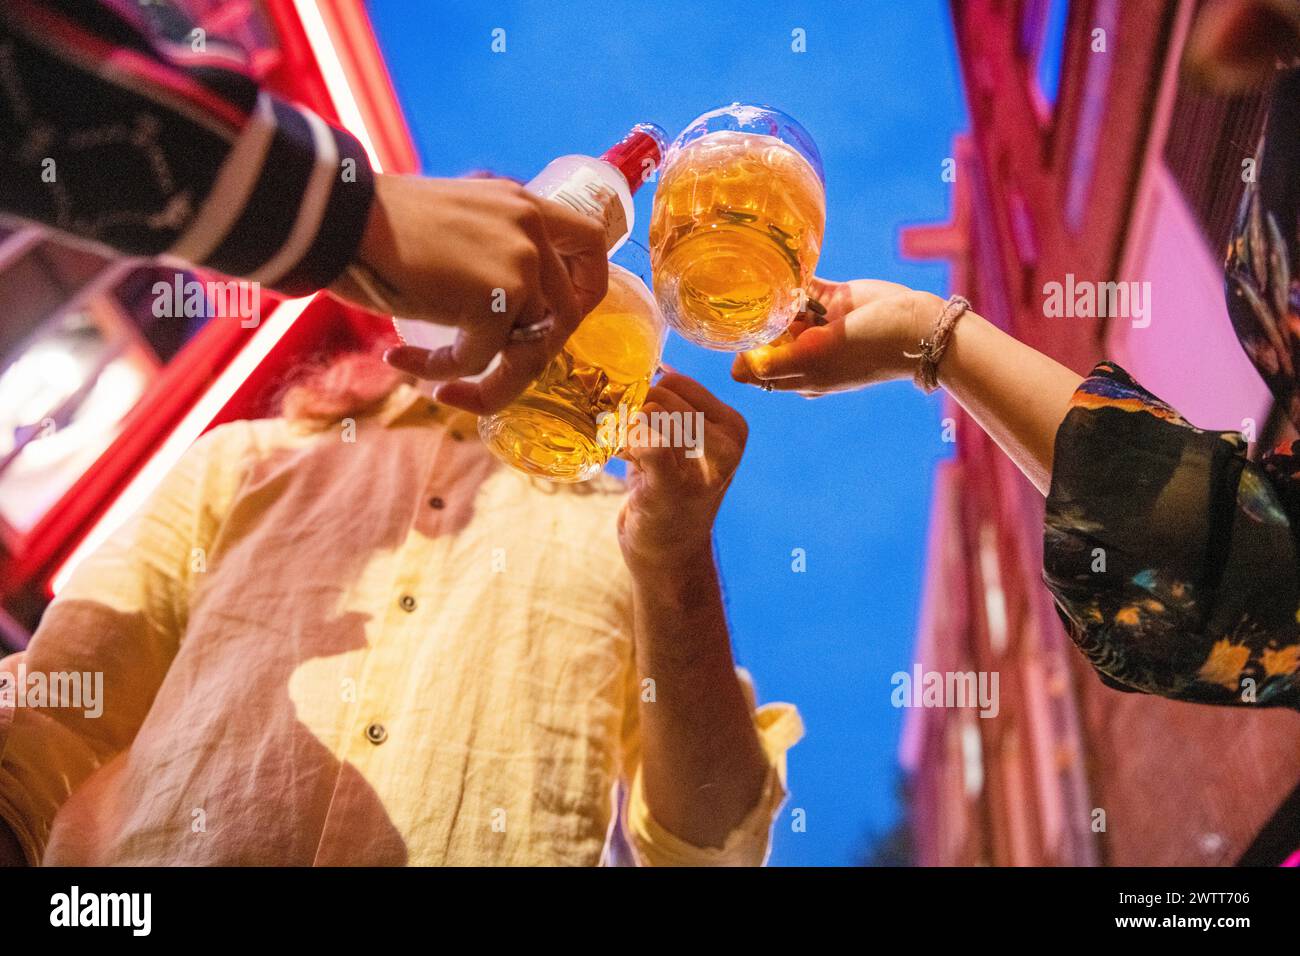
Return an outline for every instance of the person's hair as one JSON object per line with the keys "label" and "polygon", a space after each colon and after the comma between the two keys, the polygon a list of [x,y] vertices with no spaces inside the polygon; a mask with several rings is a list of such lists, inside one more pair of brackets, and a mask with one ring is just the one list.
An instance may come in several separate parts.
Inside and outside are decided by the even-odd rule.
{"label": "person's hair", "polygon": [[338,353],[301,371],[283,392],[280,401],[280,414],[287,419],[309,423],[330,424],[351,417],[359,417],[375,412],[398,386],[414,379],[384,363],[380,351]]}

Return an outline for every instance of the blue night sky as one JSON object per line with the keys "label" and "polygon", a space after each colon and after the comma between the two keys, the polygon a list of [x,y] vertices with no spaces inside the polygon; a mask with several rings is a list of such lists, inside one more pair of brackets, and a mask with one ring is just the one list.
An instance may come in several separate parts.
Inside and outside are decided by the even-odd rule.
{"label": "blue night sky", "polygon": [[[370,11],[427,174],[447,177],[482,168],[525,179],[564,152],[598,154],[636,122],[656,121],[673,137],[700,112],[735,101],[768,104],[790,113],[811,132],[824,158],[829,217],[819,274],[828,278],[881,277],[945,293],[946,267],[903,262],[898,255],[899,226],[948,219],[951,186],[941,180],[941,164],[966,121],[946,0],[862,0],[853,3],[737,2],[635,4],[587,0],[516,3],[371,0]],[[755,676],[761,700],[793,701],[803,713],[807,735],[790,753],[791,798],[776,826],[774,865],[840,865],[861,862],[871,838],[897,821],[897,747],[903,712],[890,706],[890,674],[908,667],[917,618],[933,467],[951,448],[940,440],[940,403],[901,383],[813,402],[738,385],[729,379],[730,355],[706,351],[673,337],[664,360],[704,384],[747,417],[751,430],[747,453],[718,520],[716,536],[737,657]],[[645,245],[653,183],[638,194],[634,239]],[[506,53],[491,52],[491,34],[498,26],[506,31]],[[792,832],[790,808],[806,810],[806,832]],[[806,549],[807,572],[791,572],[793,548]],[[793,29],[806,30],[806,53],[791,52]]]}

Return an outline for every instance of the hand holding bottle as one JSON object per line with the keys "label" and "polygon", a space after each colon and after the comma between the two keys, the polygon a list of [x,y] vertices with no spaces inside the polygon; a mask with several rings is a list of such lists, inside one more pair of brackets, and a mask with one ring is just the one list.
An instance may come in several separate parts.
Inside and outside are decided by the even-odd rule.
{"label": "hand holding bottle", "polygon": [[[524,187],[498,180],[443,182],[443,189],[467,185],[496,192],[454,195],[449,215],[405,222],[408,245],[421,256],[442,254],[461,271],[435,268],[429,300],[411,302],[414,311],[395,301],[388,309],[406,346],[389,352],[389,364],[426,379],[451,379],[434,390],[438,400],[481,414],[491,414],[510,404],[546,368],[584,317],[603,299],[608,285],[606,254],[620,247],[631,231],[634,215],[632,195],[657,167],[665,150],[662,130],[652,124],[639,124],[598,158],[575,154],[557,157]],[[381,227],[373,261],[383,263],[392,252]],[[420,321],[462,326],[456,340]],[[439,303],[430,315],[428,301]]]}
{"label": "hand holding bottle", "polygon": [[[547,364],[588,311],[604,296],[608,279],[605,234],[600,224],[564,205],[539,198],[512,181],[495,179],[451,180],[382,175],[377,177],[375,199],[355,265],[330,288],[338,296],[377,312],[395,312],[412,319],[460,328],[455,343],[433,351],[404,347],[390,351],[389,364],[424,379],[452,379],[483,372],[496,354],[503,359],[483,383],[464,383],[465,400],[500,407],[520,392]],[[533,340],[511,341],[513,328],[532,325],[549,316],[553,323],[547,333]]]}

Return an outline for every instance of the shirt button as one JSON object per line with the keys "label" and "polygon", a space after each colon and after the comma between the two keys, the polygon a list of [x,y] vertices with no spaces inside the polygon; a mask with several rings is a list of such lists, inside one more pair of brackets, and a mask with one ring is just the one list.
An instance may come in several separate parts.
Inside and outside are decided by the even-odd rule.
{"label": "shirt button", "polygon": [[445,500],[436,496],[429,499],[429,506],[436,510],[442,510],[445,506]]}
{"label": "shirt button", "polygon": [[372,723],[365,729],[365,734],[368,741],[375,745],[379,745],[386,741],[388,735],[386,728],[381,724],[377,723]]}
{"label": "shirt button", "polygon": [[399,602],[401,608],[407,612],[411,612],[415,610],[417,603],[414,597],[410,595],[402,595]]}

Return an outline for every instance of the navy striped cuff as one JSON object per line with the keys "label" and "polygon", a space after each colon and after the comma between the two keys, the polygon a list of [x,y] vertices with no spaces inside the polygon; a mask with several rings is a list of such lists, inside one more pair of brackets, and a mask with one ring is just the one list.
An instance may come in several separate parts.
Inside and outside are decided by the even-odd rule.
{"label": "navy striped cuff", "polygon": [[302,295],[325,287],[334,281],[354,259],[365,231],[374,194],[374,175],[363,147],[357,139],[345,131],[331,127],[338,155],[338,169],[326,207],[321,227],[307,252],[277,287],[291,295]]}
{"label": "navy striped cuff", "polygon": [[250,196],[224,238],[202,265],[223,273],[256,280],[291,296],[305,295],[329,285],[348,265],[356,253],[366,225],[374,191],[374,176],[362,145],[350,133],[331,127],[311,112],[271,98],[275,129]]}

